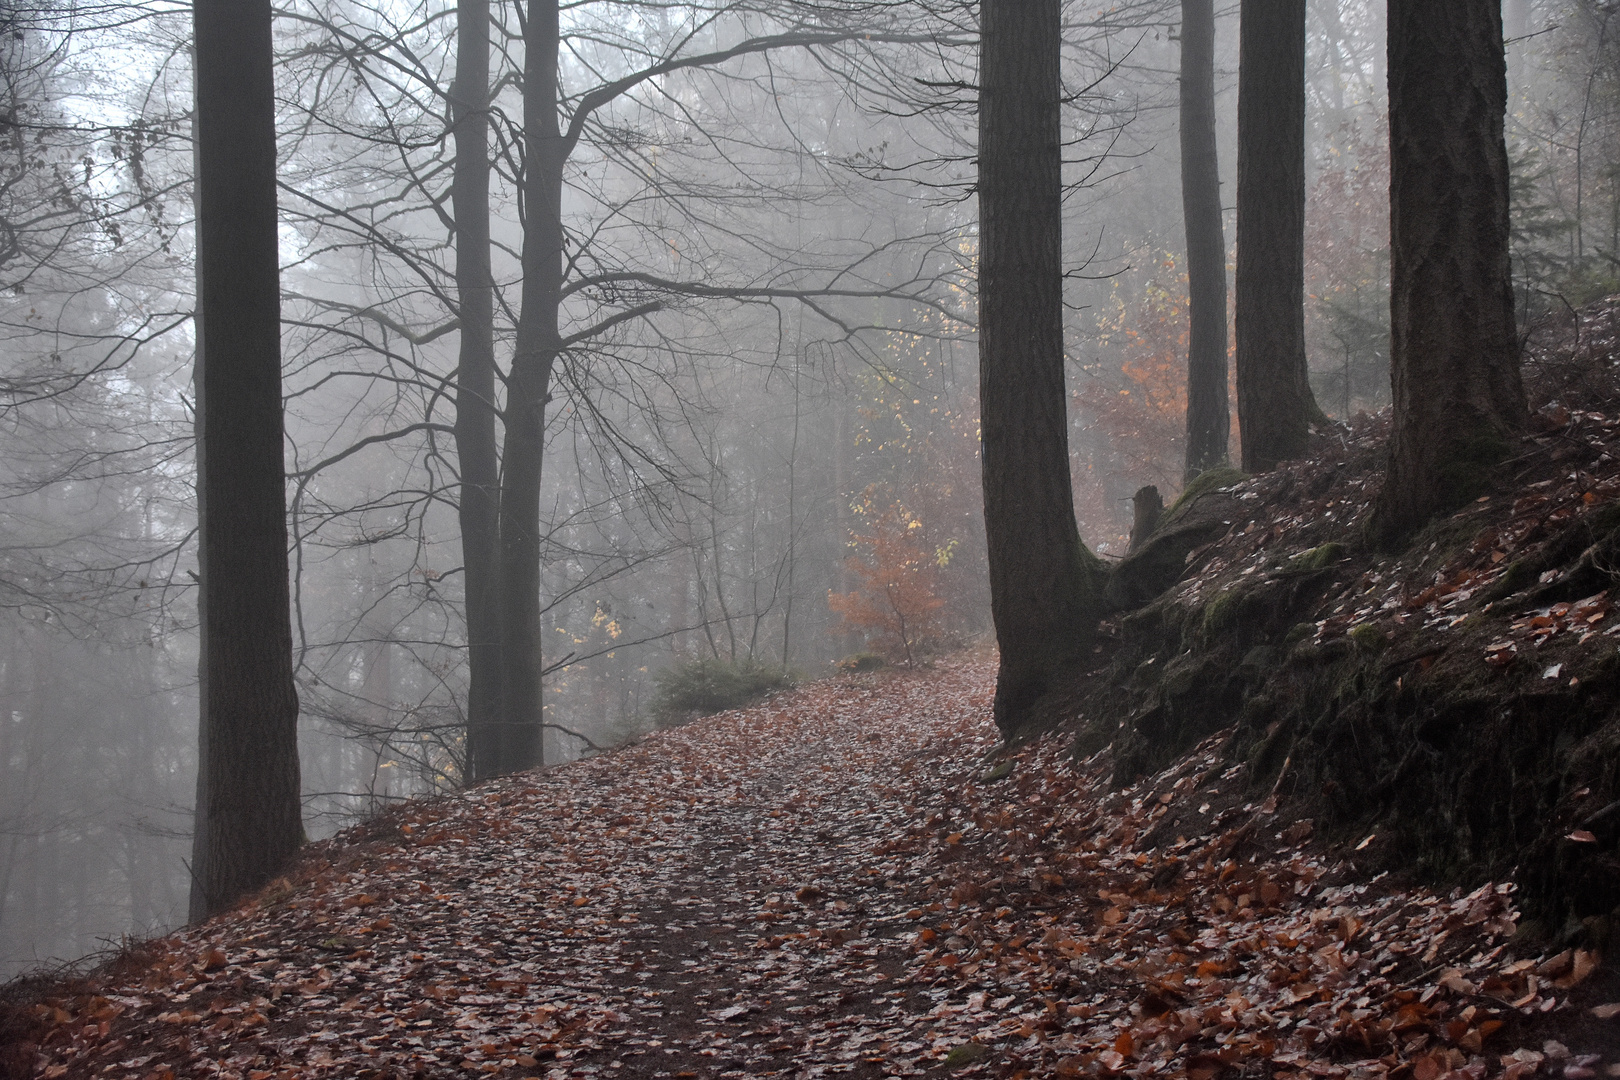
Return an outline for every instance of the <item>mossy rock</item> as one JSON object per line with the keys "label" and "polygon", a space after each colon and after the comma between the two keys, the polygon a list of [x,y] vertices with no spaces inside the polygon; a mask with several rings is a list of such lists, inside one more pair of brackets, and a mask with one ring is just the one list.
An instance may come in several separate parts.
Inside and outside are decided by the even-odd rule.
{"label": "mossy rock", "polygon": [[1247,479],[1248,475],[1237,469],[1228,466],[1210,469],[1201,473],[1189,483],[1161,519],[1161,530],[1172,523],[1203,495],[1225,488],[1229,488]]}
{"label": "mossy rock", "polygon": [[1348,638],[1334,638],[1319,644],[1311,640],[1303,640],[1292,647],[1288,655],[1288,662],[1293,665],[1304,666],[1315,666],[1335,663],[1353,653],[1355,646]]}
{"label": "mossy rock", "polygon": [[994,783],[1007,778],[1012,774],[1014,767],[1014,761],[1009,758],[1001,761],[993,767],[981,777],[980,783]]}
{"label": "mossy rock", "polygon": [[1233,586],[1217,594],[1204,608],[1200,629],[1205,641],[1212,642],[1231,634],[1246,625],[1257,625],[1262,622],[1269,606],[1264,588]]}
{"label": "mossy rock", "polygon": [[1220,678],[1222,672],[1228,665],[1223,662],[1221,657],[1200,651],[1190,651],[1173,659],[1166,664],[1160,687],[1161,696],[1167,699],[1184,697],[1197,692]]}
{"label": "mossy rock", "polygon": [[1329,542],[1296,555],[1289,559],[1286,565],[1287,570],[1297,572],[1313,572],[1328,568],[1346,557],[1348,551],[1343,543]]}
{"label": "mossy rock", "polygon": [[1150,657],[1133,668],[1131,679],[1133,685],[1145,688],[1150,688],[1159,684],[1164,678],[1166,671],[1166,665],[1159,663],[1157,657]]}
{"label": "mossy rock", "polygon": [[1264,680],[1277,665],[1277,651],[1269,645],[1261,644],[1250,649],[1244,655],[1239,667],[1239,673],[1250,682]]}
{"label": "mossy rock", "polygon": [[1292,646],[1314,637],[1317,628],[1313,622],[1299,622],[1292,625],[1284,635],[1283,641],[1285,645]]}
{"label": "mossy rock", "polygon": [[1126,614],[1120,621],[1121,634],[1125,641],[1147,653],[1156,653],[1181,646],[1201,616],[1199,610],[1165,597]]}
{"label": "mossy rock", "polygon": [[1347,636],[1359,651],[1372,654],[1376,654],[1383,651],[1390,644],[1385,633],[1370,623],[1363,623],[1355,626],[1349,630]]}
{"label": "mossy rock", "polygon": [[947,1054],[943,1063],[946,1068],[954,1069],[963,1068],[981,1061],[987,1057],[990,1052],[988,1048],[981,1044],[975,1043],[965,1043],[952,1048]]}

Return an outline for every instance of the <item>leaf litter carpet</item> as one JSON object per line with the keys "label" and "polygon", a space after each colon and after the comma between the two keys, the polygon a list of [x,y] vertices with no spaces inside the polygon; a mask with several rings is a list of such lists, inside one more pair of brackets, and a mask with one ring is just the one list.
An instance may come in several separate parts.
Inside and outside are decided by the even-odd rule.
{"label": "leaf litter carpet", "polygon": [[[1336,853],[1311,844],[1311,823],[1287,820],[1210,741],[1166,772],[1120,792],[1107,786],[1105,762],[1072,762],[1064,739],[1051,737],[997,764],[989,706],[995,663],[981,655],[956,657],[935,671],[832,678],[587,761],[495,782],[455,796],[410,804],[310,849],[296,871],[235,911],[142,948],[35,1007],[38,1075],[51,1078],[291,1077],[1164,1076],[1464,1080],[1620,1076],[1620,1019],[1612,977],[1590,953],[1514,956],[1512,886],[1495,883],[1447,896],[1355,877],[1352,843]],[[1209,823],[1197,836],[1154,830],[1173,803]]]}

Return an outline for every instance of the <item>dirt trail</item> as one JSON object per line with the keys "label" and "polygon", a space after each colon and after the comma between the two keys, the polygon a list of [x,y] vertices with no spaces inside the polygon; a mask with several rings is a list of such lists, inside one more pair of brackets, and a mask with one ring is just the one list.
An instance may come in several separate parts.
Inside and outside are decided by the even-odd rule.
{"label": "dirt trail", "polygon": [[327,844],[294,888],[270,892],[262,906],[164,941],[156,971],[108,994],[118,1017],[69,1053],[51,1053],[46,1075],[131,1077],[295,1074],[301,1076],[597,1075],[631,1077],[846,1073],[879,1076],[932,1047],[932,1041],[873,1038],[872,1021],[889,1017],[903,1029],[927,997],[903,985],[915,868],[909,860],[875,853],[931,808],[994,741],[987,714],[992,670],[981,660],[918,676],[878,676],[814,685],[752,710],[705,720],[603,758],[501,782],[388,817]]}
{"label": "dirt trail", "polygon": [[935,671],[828,679],[590,761],[492,783],[453,797],[409,805],[310,850],[293,877],[214,922],[153,943],[76,987],[60,987],[30,1011],[36,1040],[24,1075],[125,1080],[502,1077],[951,1076],[1331,1080],[1601,1080],[1620,1076],[1620,974],[1579,948],[1517,956],[1512,884],[1488,883],[1442,896],[1355,867],[1367,840],[1326,848],[1222,751],[1229,732],[1215,735],[1158,774],[1116,791],[1106,755],[1075,763],[1066,737],[1043,740],[990,767],[992,661],[959,656]]}

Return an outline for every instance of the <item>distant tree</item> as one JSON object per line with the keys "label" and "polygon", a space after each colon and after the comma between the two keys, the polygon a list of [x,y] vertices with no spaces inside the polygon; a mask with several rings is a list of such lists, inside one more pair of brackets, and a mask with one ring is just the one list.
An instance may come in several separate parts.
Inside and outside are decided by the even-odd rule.
{"label": "distant tree", "polygon": [[500,772],[515,771],[541,763],[540,482],[544,450],[545,416],[553,370],[562,347],[559,319],[564,276],[562,210],[563,175],[572,140],[565,140],[559,118],[559,75],[560,12],[557,0],[529,0],[524,28],[523,125],[525,156],[522,186],[524,212],[521,304],[505,409],[505,434],[500,512],[501,739]]}
{"label": "distant tree", "polygon": [[1236,368],[1242,469],[1260,473],[1304,453],[1311,422],[1322,417],[1309,385],[1304,332],[1305,78],[1305,4],[1300,0],[1243,0],[1240,13],[1237,214],[1237,256],[1235,286]]}
{"label": "distant tree", "polygon": [[1182,0],[1180,103],[1181,177],[1187,252],[1190,332],[1187,359],[1187,431],[1185,472],[1188,479],[1227,460],[1230,429],[1230,405],[1228,399],[1226,253],[1220,193],[1215,114],[1214,71],[1214,0]]}
{"label": "distant tree", "polygon": [[464,565],[469,681],[466,710],[468,778],[477,781],[499,772],[500,629],[498,605],[499,479],[496,438],[495,290],[490,253],[490,10],[488,0],[457,0],[456,70],[449,96],[452,114],[454,157],[451,197],[456,239],[455,292],[460,333],[456,383],[455,433],[461,485],[458,509]]}
{"label": "distant tree", "polygon": [[[565,260],[564,195],[571,159],[593,132],[614,140],[608,120],[612,106],[638,88],[675,73],[713,70],[744,57],[878,39],[915,42],[923,36],[810,24],[745,38],[702,52],[684,52],[699,39],[694,34],[675,41],[669,55],[577,94],[564,93],[560,0],[530,0],[524,7],[523,109],[521,295],[511,367],[506,381],[499,512],[499,614],[501,663],[500,736],[495,772],[508,773],[540,764],[542,748],[541,580],[543,536],[540,499],[547,412],[560,368],[610,330],[641,321],[667,307],[673,298],[815,302],[836,297],[907,299],[911,283],[854,288],[843,285],[785,287],[778,285],[727,287],[705,280],[677,281],[638,269],[607,269],[571,253]],[[564,335],[569,298],[579,295],[602,298],[596,323]]]}
{"label": "distant tree", "polygon": [[1509,262],[1509,171],[1504,139],[1506,78],[1500,0],[1390,0],[1389,13],[1391,180],[1391,278],[1393,425],[1389,471],[1372,520],[1376,537],[1392,544],[1434,516],[1474,498],[1489,485],[1493,469],[1510,455],[1527,417],[1518,361]]}
{"label": "distant tree", "polygon": [[916,663],[918,647],[936,639],[942,626],[940,570],[950,560],[951,551],[928,544],[926,526],[899,503],[881,509],[871,504],[869,490],[865,530],[854,535],[853,544],[861,553],[846,560],[849,570],[859,587],[845,594],[829,594],[829,605],[852,627],[877,633],[880,645],[912,666]]}
{"label": "distant tree", "polygon": [[197,218],[196,393],[201,639],[200,677],[201,717],[191,905],[192,920],[205,919],[269,880],[302,843],[296,692],[293,683],[281,387],[279,271],[271,7],[269,0],[200,0],[194,7],[196,190]]}
{"label": "distant tree", "polygon": [[981,12],[978,190],[980,218],[979,335],[985,512],[992,612],[1001,656],[993,715],[1004,732],[1016,729],[1059,672],[1077,660],[1089,645],[1097,620],[1097,562],[1078,537],[1069,470],[1063,340],[1060,80],[1060,0],[983,0]]}

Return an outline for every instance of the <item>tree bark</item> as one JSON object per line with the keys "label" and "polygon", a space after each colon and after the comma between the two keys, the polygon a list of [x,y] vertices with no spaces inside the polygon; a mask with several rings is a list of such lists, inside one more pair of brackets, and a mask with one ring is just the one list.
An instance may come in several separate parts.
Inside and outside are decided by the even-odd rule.
{"label": "tree bark", "polygon": [[201,635],[199,761],[190,915],[197,921],[224,909],[282,869],[302,841],[297,725],[298,703],[292,675],[280,356],[279,266],[270,0],[198,0],[194,7],[197,249],[196,400]]}
{"label": "tree bark", "polygon": [[467,721],[467,779],[477,781],[499,773],[500,646],[497,604],[499,559],[499,481],[495,428],[494,292],[490,250],[489,146],[490,14],[488,0],[457,0],[457,64],[451,99],[455,159],[451,202],[456,226],[456,284],[460,330],[455,428],[460,476],[459,515],[462,539],[469,670]]}
{"label": "tree bark", "polygon": [[1156,486],[1148,485],[1139,489],[1133,497],[1133,523],[1129,538],[1128,554],[1134,554],[1151,538],[1163,515],[1164,509],[1162,498]]}
{"label": "tree bark", "polygon": [[1227,461],[1230,430],[1230,404],[1228,398],[1226,252],[1221,204],[1216,131],[1214,80],[1214,0],[1182,0],[1180,107],[1181,169],[1189,287],[1188,405],[1185,474],[1187,479]]}
{"label": "tree bark", "polygon": [[1237,254],[1235,289],[1236,367],[1242,469],[1259,473],[1305,454],[1311,421],[1322,418],[1309,386],[1305,347],[1303,293],[1304,264],[1305,0],[1241,0],[1238,124]]}
{"label": "tree bark", "polygon": [[1391,154],[1391,288],[1393,424],[1389,470],[1371,523],[1377,540],[1391,545],[1434,516],[1473,499],[1490,486],[1493,469],[1510,455],[1528,416],[1518,363],[1509,262],[1509,184],[1503,125],[1507,97],[1500,0],[1391,0],[1389,7],[1389,75]]}
{"label": "tree bark", "polygon": [[563,258],[561,196],[566,149],[559,127],[558,81],[559,11],[557,0],[529,0],[524,34],[526,55],[523,87],[525,156],[522,190],[524,218],[521,306],[507,396],[500,513],[501,732],[498,772],[526,769],[542,763],[539,501],[543,459],[544,415],[552,372],[560,349],[559,314],[562,295]]}
{"label": "tree bark", "polygon": [[1016,731],[1062,668],[1078,660],[1092,641],[1098,612],[1095,559],[1080,541],[1073,509],[1068,456],[1062,315],[1059,0],[982,0],[978,188],[980,220],[979,336],[984,490],[991,600],[1001,660],[993,712],[1003,731]]}

